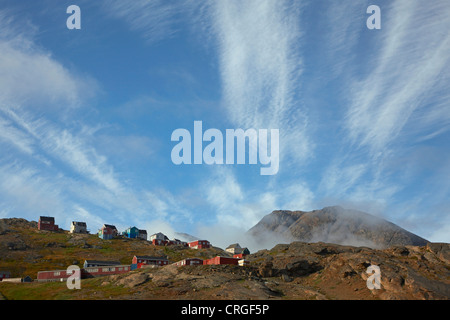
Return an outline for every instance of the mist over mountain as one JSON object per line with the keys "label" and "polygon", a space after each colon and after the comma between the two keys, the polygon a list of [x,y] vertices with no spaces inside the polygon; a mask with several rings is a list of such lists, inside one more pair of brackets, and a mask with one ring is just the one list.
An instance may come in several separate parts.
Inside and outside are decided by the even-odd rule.
{"label": "mist over mountain", "polygon": [[196,236],[194,236],[190,234],[182,232],[174,232],[174,237],[181,240],[182,241],[190,242],[192,241],[199,240],[200,238]]}
{"label": "mist over mountain", "polygon": [[401,246],[410,245],[421,246],[426,245],[429,241],[402,228],[386,220],[374,216],[361,211],[347,209],[337,206],[333,206],[307,212],[301,211],[276,210],[266,216],[254,226],[246,232],[247,234],[255,239],[255,241],[269,245],[275,243],[296,241],[311,242],[322,242],[356,246],[363,246],[378,249],[386,248],[394,246]]}

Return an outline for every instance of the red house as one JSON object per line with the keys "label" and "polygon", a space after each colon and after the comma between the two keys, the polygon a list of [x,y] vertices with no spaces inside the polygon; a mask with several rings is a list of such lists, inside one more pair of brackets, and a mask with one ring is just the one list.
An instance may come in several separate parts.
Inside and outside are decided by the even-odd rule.
{"label": "red house", "polygon": [[137,265],[137,268],[141,268],[143,264],[144,265],[152,265],[161,266],[169,264],[169,260],[165,257],[161,257],[143,256],[134,256],[131,263]]}
{"label": "red house", "polygon": [[239,263],[240,258],[234,258],[217,256],[216,257],[209,259],[203,261],[203,264],[206,265],[221,265],[225,264],[238,265]]}
{"label": "red house", "polygon": [[63,281],[70,277],[66,270],[53,270],[51,271],[39,271],[37,274],[37,281]]}
{"label": "red house", "polygon": [[188,245],[190,248],[195,249],[210,248],[211,246],[210,242],[206,240],[197,240],[195,241],[189,242]]}
{"label": "red house", "polygon": [[[91,278],[110,275],[126,273],[131,270],[131,265],[111,265],[109,266],[104,266],[88,267],[80,269],[80,276],[82,279]],[[39,271],[37,274],[37,281],[41,282],[52,281],[64,281],[72,275],[68,274],[66,270],[53,270],[51,271]]]}
{"label": "red house", "polygon": [[38,230],[57,231],[59,230],[58,225],[55,225],[55,222],[54,217],[50,217],[40,216],[38,223]]}
{"label": "red house", "polygon": [[201,265],[203,264],[203,260],[199,258],[188,258],[184,259],[174,263],[175,265],[179,266],[196,265]]}
{"label": "red house", "polygon": [[153,245],[164,246],[168,244],[168,241],[166,240],[156,239],[152,239],[154,240],[151,240]]}

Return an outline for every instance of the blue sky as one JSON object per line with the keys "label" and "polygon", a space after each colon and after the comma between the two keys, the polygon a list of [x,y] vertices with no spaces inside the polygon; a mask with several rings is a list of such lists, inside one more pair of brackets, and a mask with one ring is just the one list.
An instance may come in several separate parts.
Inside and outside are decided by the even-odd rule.
{"label": "blue sky", "polygon": [[[86,221],[92,233],[104,223],[116,224],[121,229],[134,225],[152,232],[187,232],[212,241],[214,245],[224,246],[239,239],[240,235],[273,210],[282,209],[307,211],[333,205],[358,209],[382,217],[432,241],[450,242],[450,141],[450,6],[448,1],[311,1],[255,0],[238,1],[150,0],[61,1],[1,0],[0,10],[0,217],[21,217],[36,221],[40,215],[54,216],[61,227],[69,229],[70,221]],[[195,120],[202,121],[204,129],[280,129],[279,173],[272,176],[260,176],[260,165],[174,165],[171,160],[171,133],[178,128],[192,130]],[[381,7],[381,30],[370,30],[366,27],[367,7],[372,4]],[[66,8],[74,3],[81,8],[81,30],[68,30]]]}

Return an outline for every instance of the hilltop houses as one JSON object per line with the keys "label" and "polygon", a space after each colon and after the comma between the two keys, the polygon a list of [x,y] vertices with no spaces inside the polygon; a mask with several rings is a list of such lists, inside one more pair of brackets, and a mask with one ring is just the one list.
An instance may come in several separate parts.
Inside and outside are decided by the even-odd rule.
{"label": "hilltop houses", "polygon": [[117,230],[116,226],[108,224],[104,224],[103,227],[110,228],[112,231],[113,237],[115,237],[119,235],[118,228]]}
{"label": "hilltop houses", "polygon": [[[245,266],[249,263],[243,257],[251,252],[246,248],[243,248],[237,243],[227,246],[226,251],[234,255],[231,257],[218,256],[204,260],[196,257],[185,257],[181,260],[176,262],[170,262],[166,256],[159,257],[143,255],[137,255],[133,256],[131,263],[124,265],[119,261],[85,260],[80,274],[82,279],[108,275],[119,274],[129,272],[136,269],[150,267],[160,267],[172,263],[177,266],[208,265],[218,265],[227,264]],[[123,237],[146,240],[147,242],[147,231],[132,227],[128,228],[120,234],[114,225],[104,224],[98,232],[98,236],[102,239],[108,240],[117,237]],[[211,248],[211,243],[207,240],[197,240],[189,242],[185,242],[178,239],[170,239],[164,234],[159,232],[151,235],[149,241],[154,245],[179,245],[195,249],[206,249]],[[63,281],[72,275],[66,270],[51,270],[37,272],[37,281]],[[52,217],[41,216],[38,225],[38,230],[45,230],[54,231],[59,230],[58,225],[55,224],[55,219]],[[89,233],[86,222],[72,221],[70,231],[70,233]],[[11,275],[9,271],[2,271],[0,274],[0,281],[16,281],[16,279],[10,279]],[[29,277],[20,281],[33,281]]]}
{"label": "hilltop houses", "polygon": [[139,229],[136,227],[128,227],[124,232],[123,230],[122,235],[128,238],[136,238],[138,237]]}
{"label": "hilltop houses", "polygon": [[147,232],[146,230],[138,229],[138,233],[137,238],[144,240],[147,240]]}
{"label": "hilltop houses", "polygon": [[117,228],[113,225],[108,224],[104,224],[100,230],[99,228],[98,234],[99,238],[106,240],[110,240],[119,235]]}
{"label": "hilltop houses", "polygon": [[159,245],[163,243],[164,241],[168,241],[169,239],[166,235],[160,232],[159,232],[150,236],[150,242],[151,240],[153,244]]}
{"label": "hilltop houses", "polygon": [[166,235],[160,232],[159,232],[150,236],[150,240],[154,246],[155,245],[163,246],[170,245],[178,245],[187,246],[187,243],[182,241],[178,239],[174,239],[170,240]]}
{"label": "hilltop houses", "polygon": [[250,252],[247,247],[243,248],[238,244],[240,243],[234,243],[236,244],[232,244],[225,249],[225,251],[232,253],[234,257],[242,258],[244,256],[250,254]]}
{"label": "hilltop houses", "polygon": [[54,217],[40,216],[38,223],[38,230],[56,231],[60,230],[59,229],[58,225],[55,224],[55,220]]}
{"label": "hilltop houses", "polygon": [[153,240],[169,240],[167,236],[164,234],[160,232],[156,233],[150,236],[150,237],[151,242]]}
{"label": "hilltop houses", "polygon": [[100,229],[99,228],[98,234],[99,238],[106,240],[110,240],[113,239],[114,235],[114,230],[111,228],[105,225]]}
{"label": "hilltop houses", "polygon": [[194,240],[196,241],[188,242],[188,246],[193,249],[199,249],[206,248],[210,248],[211,246],[210,242],[206,240]]}
{"label": "hilltop houses", "polygon": [[84,234],[88,233],[87,229],[87,225],[86,222],[80,222],[72,221],[70,229],[70,233],[80,233]]}

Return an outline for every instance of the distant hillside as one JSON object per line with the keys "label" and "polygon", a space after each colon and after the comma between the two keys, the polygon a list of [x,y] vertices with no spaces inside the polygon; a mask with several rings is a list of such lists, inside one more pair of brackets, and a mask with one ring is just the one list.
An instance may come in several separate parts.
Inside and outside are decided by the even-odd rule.
{"label": "distant hillside", "polygon": [[398,245],[412,245],[421,246],[426,245],[428,241],[390,222],[360,211],[344,209],[338,206],[334,206],[308,212],[300,211],[290,211],[284,210],[274,211],[265,217],[247,232],[247,233],[261,242],[267,241],[284,242],[296,241],[311,242],[322,242],[358,246],[365,246],[373,248],[385,248]]}

